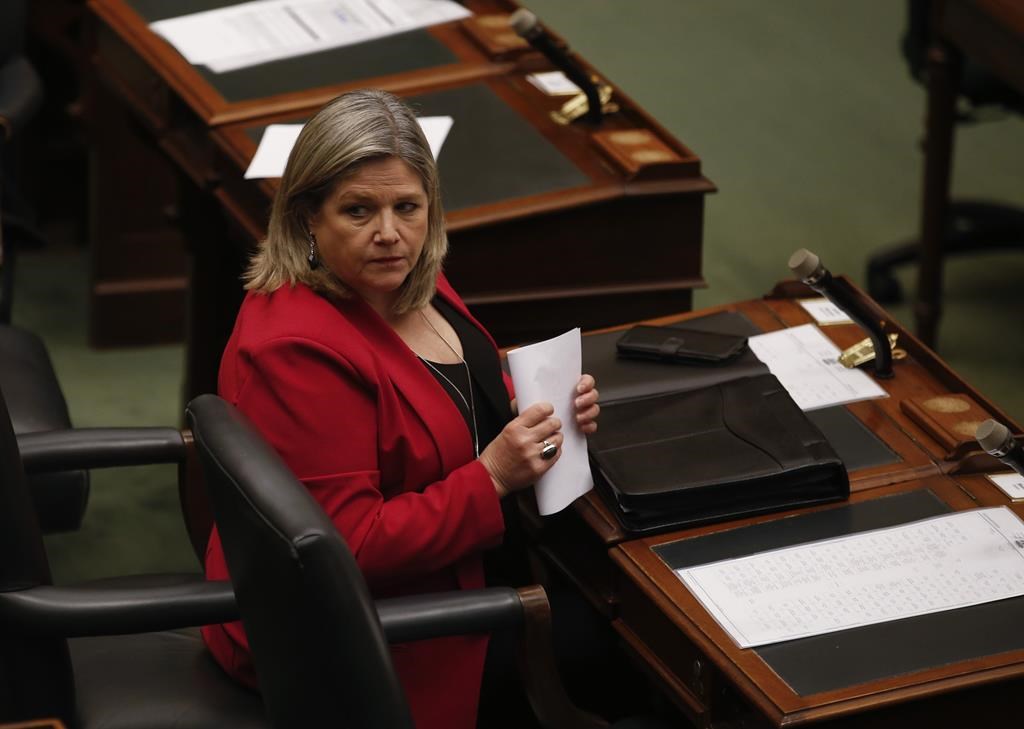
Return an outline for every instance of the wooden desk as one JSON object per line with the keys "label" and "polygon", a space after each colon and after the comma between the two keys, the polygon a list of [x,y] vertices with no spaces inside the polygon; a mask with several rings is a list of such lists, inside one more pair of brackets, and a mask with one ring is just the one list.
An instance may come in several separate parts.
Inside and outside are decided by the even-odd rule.
{"label": "wooden desk", "polygon": [[[729,532],[789,517],[808,518],[806,511],[757,518],[626,542],[611,549],[611,558],[619,571],[619,610],[612,626],[665,693],[698,726],[779,727],[789,725],[889,727],[928,726],[1006,726],[1019,713],[1018,696],[1024,684],[1024,626],[1006,613],[1011,606],[992,604],[866,628],[753,649],[739,649],[655,551],[667,545],[680,549],[680,541]],[[1008,504],[1006,497],[982,475],[936,476],[854,494],[847,505],[823,507],[822,511],[875,505],[875,512],[891,509],[890,499],[914,498],[929,505],[919,518],[949,511]],[[1017,598],[1011,610],[1024,609],[1024,598]],[[1019,514],[1024,514],[1024,506],[1010,505]]]}
{"label": "wooden desk", "polygon": [[[593,327],[689,309],[692,289],[705,285],[700,271],[704,196],[715,188],[701,173],[699,158],[660,126],[617,88],[614,96],[620,108],[597,127],[583,123],[559,127],[547,114],[565,99],[545,96],[524,80],[527,73],[550,68],[537,53],[495,42],[480,27],[499,28],[516,4],[510,0],[475,0],[466,4],[484,16],[408,35],[455,60],[259,98],[228,99],[226,81],[191,67],[144,26],[157,6],[148,0],[93,0],[90,5],[97,17],[97,65],[110,109],[126,105],[144,128],[140,145],[159,148],[173,160],[182,180],[173,211],[178,230],[187,232],[192,267],[187,278],[168,280],[169,263],[154,261],[152,235],[143,244],[122,230],[123,210],[96,208],[101,234],[94,256],[94,340],[107,342],[100,313],[113,307],[127,332],[142,329],[144,307],[127,305],[126,294],[162,284],[165,290],[190,288],[194,298],[190,307],[186,395],[213,389],[217,364],[240,298],[238,274],[263,229],[276,181],[247,181],[242,178],[261,130],[269,121],[300,121],[326,100],[344,90],[369,85],[385,87],[413,100],[426,114],[456,109],[456,123],[439,157],[452,248],[445,271],[477,316],[504,345],[545,336],[578,325]],[[107,133],[100,139],[108,161],[125,154],[125,140]],[[151,273],[129,280],[128,259],[144,257]],[[642,261],[625,254],[636,241],[644,241]],[[115,171],[99,179],[135,181],[133,176]],[[116,257],[107,239],[122,242]],[[403,36],[386,42],[414,42]]]}
{"label": "wooden desk", "polygon": [[927,103],[920,238],[921,253],[915,306],[916,330],[922,341],[934,347],[941,313],[943,258],[943,241],[946,236],[957,98],[964,54],[976,60],[1024,95],[1024,5],[1014,0],[934,0],[931,19],[932,42],[927,54]]}
{"label": "wooden desk", "polygon": [[[82,85],[91,148],[90,219],[91,276],[90,299],[90,342],[97,347],[182,340],[207,312],[186,304],[192,278],[202,286],[215,286],[238,268],[237,253],[220,251],[227,243],[219,240],[212,249],[192,239],[193,231],[183,230],[191,221],[209,230],[222,213],[218,205],[202,205],[216,196],[221,182],[212,170],[209,131],[217,125],[292,110],[314,108],[347,89],[369,84],[397,90],[425,79],[469,79],[500,72],[517,52],[496,53],[494,62],[454,22],[360,47],[335,49],[226,74],[213,74],[187,63],[170,45],[149,30],[148,23],[181,14],[233,4],[241,0],[190,0],[171,4],[156,0],[90,0],[83,45],[90,50],[94,62]],[[485,16],[508,9],[505,0],[471,0],[470,7]],[[214,299],[218,308],[236,308],[239,296],[234,290]],[[257,232],[243,228],[235,237],[253,237]],[[215,350],[199,341],[199,350]]]}
{"label": "wooden desk", "polygon": [[[928,400],[956,393],[969,398],[983,415],[971,416],[979,421],[987,417],[996,418],[1018,433],[1022,431],[1003,410],[959,377],[935,354],[861,293],[862,298],[878,310],[880,319],[886,320],[886,331],[899,334],[899,345],[908,351],[908,358],[894,362],[895,378],[879,382],[890,394],[890,398],[857,402],[845,408],[899,457],[895,462],[848,472],[853,493],[955,471],[966,461],[993,469],[999,465],[993,458],[975,453],[964,458],[963,450],[952,450],[933,436],[905,411],[904,400]],[[523,499],[524,510],[541,552],[579,587],[600,611],[612,618],[617,610],[617,597],[612,570],[607,557],[608,550],[628,538],[601,496],[592,491],[575,502],[571,510],[540,520],[527,499]],[[662,324],[691,319],[722,311],[740,312],[764,332],[813,322],[797,300],[817,295],[798,282],[785,282],[763,299],[730,304],[653,321]],[[854,324],[825,327],[821,330],[841,348],[849,347],[866,335]]]}
{"label": "wooden desk", "polygon": [[[787,722],[822,721],[929,696],[928,711],[939,711],[945,700],[932,703],[940,693],[1021,675],[1023,653],[984,659],[901,678],[886,677],[856,688],[846,687],[817,695],[800,697],[751,651],[739,651],[711,627],[713,619],[697,610],[679,580],[650,550],[667,542],[794,515],[796,511],[747,519],[633,540],[623,531],[601,494],[590,492],[560,514],[541,520],[526,497],[520,502],[532,542],[544,561],[570,580],[611,622],[642,664],[684,712],[700,726],[779,726]],[[962,473],[1005,470],[994,458],[937,440],[904,406],[910,399],[948,404],[947,397],[970,398],[974,412],[997,418],[1019,434],[1022,430],[1002,410],[954,373],[931,351],[860,293],[876,309],[888,332],[895,332],[909,356],[895,363],[895,378],[880,382],[891,397],[851,404],[845,408],[899,457],[892,463],[849,471],[853,504],[923,488],[932,488],[951,509],[1006,502],[983,477]],[[656,320],[661,325],[723,311],[740,312],[764,332],[813,321],[797,300],[814,294],[800,283],[786,282],[764,298]],[[844,348],[865,337],[854,324],[821,328],[839,347]],[[913,716],[920,710],[916,704],[911,708],[893,708],[890,717]],[[841,508],[833,505],[803,511]],[[995,689],[1002,699],[1007,688]]]}

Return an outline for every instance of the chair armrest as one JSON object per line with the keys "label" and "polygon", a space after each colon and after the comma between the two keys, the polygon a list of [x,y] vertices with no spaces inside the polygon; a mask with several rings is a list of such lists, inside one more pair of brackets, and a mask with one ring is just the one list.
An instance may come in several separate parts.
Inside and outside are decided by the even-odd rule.
{"label": "chair armrest", "polygon": [[131,427],[127,428],[82,428],[21,434],[17,438],[23,464],[27,473],[51,472],[69,470],[165,463],[179,463],[184,460],[186,451],[184,439],[180,430],[168,427]]}
{"label": "chair armrest", "polygon": [[541,726],[553,729],[599,729],[609,726],[607,722],[578,708],[567,694],[557,669],[552,647],[550,606],[544,589],[538,585],[522,588],[495,588],[384,599],[377,601],[376,606],[381,623],[389,642],[395,643],[447,636],[488,632],[508,628],[521,628],[519,648],[519,669],[528,700]]}
{"label": "chair armrest", "polygon": [[207,625],[237,620],[239,616],[232,586],[228,581],[207,581],[200,574],[167,584],[153,585],[144,584],[144,577],[72,586],[56,586],[42,585],[21,590],[0,593],[0,622],[9,630],[54,636],[73,637],[104,635],[120,635]]}
{"label": "chair armrest", "polygon": [[379,619],[389,642],[398,643],[448,636],[481,633],[521,626],[524,620],[523,604],[515,589],[498,587],[484,589],[383,599],[376,602]]}

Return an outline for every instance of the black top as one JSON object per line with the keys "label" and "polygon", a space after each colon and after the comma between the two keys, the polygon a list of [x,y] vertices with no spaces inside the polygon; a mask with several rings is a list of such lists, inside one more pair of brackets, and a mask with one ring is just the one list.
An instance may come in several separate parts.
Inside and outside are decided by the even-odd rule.
{"label": "black top", "polygon": [[[508,393],[503,380],[501,364],[492,344],[485,335],[462,314],[439,296],[435,296],[432,303],[452,326],[461,341],[464,358],[472,375],[473,401],[476,414],[480,451],[482,452],[512,418]],[[483,559],[486,580],[488,585],[525,585],[534,582],[526,559],[525,536],[514,498],[504,498],[501,503],[505,528],[505,534],[501,547],[484,551]],[[441,385],[463,415],[472,437],[473,427],[469,412],[462,400],[466,394],[466,369],[461,363],[450,365],[430,362],[452,382],[447,382],[425,364],[423,365]],[[462,394],[462,398],[452,390],[451,384],[456,385]]]}
{"label": "black top", "polygon": [[[440,297],[436,295],[432,304],[452,326],[462,344],[464,358],[472,377],[472,402],[475,415],[480,452],[489,444],[511,418],[509,399],[502,377],[500,363],[491,343],[483,333],[459,312]],[[468,406],[470,402],[466,368],[462,363],[450,364],[431,362],[426,368],[442,387],[459,410],[465,420],[471,436],[474,431],[473,416]]]}

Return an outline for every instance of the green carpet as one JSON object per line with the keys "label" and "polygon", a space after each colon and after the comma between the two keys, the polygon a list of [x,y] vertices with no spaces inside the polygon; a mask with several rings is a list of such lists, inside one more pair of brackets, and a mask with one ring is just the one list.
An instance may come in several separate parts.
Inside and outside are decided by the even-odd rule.
{"label": "green carpet", "polygon": [[[183,348],[175,346],[97,351],[86,344],[88,266],[85,252],[63,248],[24,256],[19,260],[13,321],[40,334],[47,345],[67,399],[73,424],[79,427],[176,425],[180,420]],[[89,505],[81,531],[47,537],[47,549],[56,582],[63,582],[150,571],[195,571],[199,566],[187,540],[180,513],[177,490],[177,470],[175,466],[161,465],[92,471]]]}
{"label": "green carpet", "polygon": [[[787,274],[786,259],[799,246],[817,251],[830,269],[862,282],[866,258],[874,251],[914,234],[917,225],[921,169],[919,146],[924,105],[924,91],[910,79],[898,47],[904,23],[903,4],[886,0],[769,3],[752,0],[534,0],[528,5],[598,68],[702,158],[704,172],[721,190],[708,199],[705,227],[705,274],[710,288],[697,294],[698,307],[759,296]],[[77,425],[177,424],[183,350],[173,347],[95,352],[85,345],[87,272],[84,254],[59,250],[25,257],[18,284],[15,321],[40,332],[49,344]],[[48,549],[59,581],[130,571],[187,569],[196,566],[178,517],[174,468],[97,472],[86,524],[80,533],[49,538]],[[946,311],[940,334],[940,351],[958,371],[1020,421],[1024,421],[1024,393],[1019,385],[1024,354],[1016,286],[1024,275],[1024,256],[1016,252],[951,261],[946,274]],[[954,177],[954,193],[1024,205],[1024,123],[1010,117],[958,130]],[[893,308],[895,317],[907,321],[907,307]],[[902,278],[911,291],[913,275],[909,270]],[[664,220],[667,236],[674,221]]]}

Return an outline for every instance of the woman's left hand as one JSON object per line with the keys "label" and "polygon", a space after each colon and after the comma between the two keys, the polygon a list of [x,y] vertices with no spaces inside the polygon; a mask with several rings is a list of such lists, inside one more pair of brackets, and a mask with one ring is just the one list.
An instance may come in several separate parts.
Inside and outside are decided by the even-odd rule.
{"label": "woman's left hand", "polygon": [[597,431],[597,420],[600,410],[598,403],[599,394],[594,377],[588,374],[584,374],[577,383],[574,403],[576,415],[576,422],[582,432],[587,434]]}

